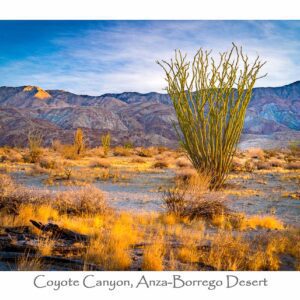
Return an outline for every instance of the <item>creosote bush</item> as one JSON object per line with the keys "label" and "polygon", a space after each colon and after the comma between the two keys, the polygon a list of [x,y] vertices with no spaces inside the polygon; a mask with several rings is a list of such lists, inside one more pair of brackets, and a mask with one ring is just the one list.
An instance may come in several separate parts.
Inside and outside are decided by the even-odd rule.
{"label": "creosote bush", "polygon": [[192,62],[187,61],[187,55],[183,56],[180,51],[175,51],[175,58],[168,61],[157,62],[165,70],[167,85],[167,91],[173,103],[178,122],[176,129],[183,147],[198,173],[209,172],[211,176],[210,189],[219,189],[225,181],[228,175],[234,153],[242,131],[247,107],[251,98],[253,88],[263,64],[258,57],[251,63],[243,51],[233,44],[232,49],[228,52],[220,53],[218,62],[211,55],[211,51],[205,51],[201,49],[196,53]]}

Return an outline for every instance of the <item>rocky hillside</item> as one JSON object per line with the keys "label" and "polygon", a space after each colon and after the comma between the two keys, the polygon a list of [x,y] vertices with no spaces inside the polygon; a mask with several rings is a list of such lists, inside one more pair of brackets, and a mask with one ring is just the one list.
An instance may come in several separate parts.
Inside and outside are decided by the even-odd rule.
{"label": "rocky hillside", "polygon": [[[25,145],[27,134],[31,129],[40,129],[44,134],[46,144],[50,144],[53,138],[57,138],[65,142],[71,142],[75,130],[79,127],[83,128],[91,146],[97,145],[101,142],[99,137],[102,133],[111,132],[113,143],[118,144],[129,140],[136,145],[161,145],[176,146],[177,138],[173,126],[176,119],[169,97],[165,94],[153,93],[142,94],[133,92],[115,94],[106,94],[99,96],[78,95],[62,90],[44,90],[40,87],[30,86],[20,87],[0,87],[0,144]],[[271,145],[276,140],[280,146],[286,140],[299,138],[300,126],[300,80],[289,85],[273,88],[254,88],[252,100],[247,112],[242,143],[249,143],[248,136],[259,144],[263,141],[267,141],[265,146]]]}

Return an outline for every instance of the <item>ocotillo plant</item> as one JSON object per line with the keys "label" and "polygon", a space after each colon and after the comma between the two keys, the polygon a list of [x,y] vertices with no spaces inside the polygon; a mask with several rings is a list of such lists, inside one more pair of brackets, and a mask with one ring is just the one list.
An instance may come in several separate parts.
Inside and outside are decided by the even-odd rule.
{"label": "ocotillo plant", "polygon": [[201,49],[196,53],[192,62],[187,60],[187,55],[183,56],[180,51],[175,51],[175,58],[168,61],[157,62],[165,70],[167,85],[167,91],[173,103],[178,121],[176,128],[181,143],[197,172],[210,176],[210,190],[219,189],[225,181],[229,172],[233,156],[242,131],[247,107],[251,98],[253,88],[261,69],[265,63],[260,61],[258,56],[251,64],[248,57],[242,50],[233,44],[232,50],[220,54],[217,62],[211,55],[211,51],[205,51]]}
{"label": "ocotillo plant", "polygon": [[101,138],[101,142],[103,149],[105,157],[106,156],[108,155],[108,152],[110,148],[110,142],[111,138],[109,133],[104,135]]}
{"label": "ocotillo plant", "polygon": [[75,152],[77,155],[81,155],[83,152],[85,147],[84,138],[83,132],[81,128],[78,128],[75,134],[74,139],[74,144]]}

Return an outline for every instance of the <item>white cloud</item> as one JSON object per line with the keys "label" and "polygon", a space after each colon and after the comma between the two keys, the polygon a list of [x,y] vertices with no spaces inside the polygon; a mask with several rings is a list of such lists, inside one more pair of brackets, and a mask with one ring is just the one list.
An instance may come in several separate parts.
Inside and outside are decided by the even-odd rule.
{"label": "white cloud", "polygon": [[65,89],[76,93],[97,95],[110,92],[136,91],[140,92],[161,91],[165,87],[164,74],[155,61],[172,58],[174,49],[179,48],[186,52],[193,54],[200,47],[211,49],[216,53],[230,48],[232,42],[242,45],[251,58],[259,53],[262,59],[268,61],[263,72],[268,72],[268,76],[258,82],[257,86],[276,86],[286,84],[299,79],[300,64],[298,61],[300,45],[299,36],[294,33],[293,26],[285,25],[287,34],[277,22],[257,21],[231,22],[181,21],[172,22],[164,21],[157,22],[135,23],[126,22],[118,23],[111,27],[90,29],[84,32],[67,37],[56,38],[52,42],[58,49],[55,54],[29,57],[24,61],[12,62],[2,69],[8,76],[9,82],[13,85],[35,84],[47,89]]}

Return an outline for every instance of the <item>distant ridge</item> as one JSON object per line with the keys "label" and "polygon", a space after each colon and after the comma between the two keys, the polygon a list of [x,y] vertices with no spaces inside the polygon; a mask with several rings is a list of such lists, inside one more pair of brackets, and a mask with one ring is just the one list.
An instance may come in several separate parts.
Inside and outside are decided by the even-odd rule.
{"label": "distant ridge", "polygon": [[[71,142],[75,130],[79,127],[83,128],[91,146],[99,144],[99,135],[108,131],[112,133],[112,140],[114,144],[120,144],[128,140],[132,141],[135,145],[156,145],[177,146],[177,137],[172,124],[177,121],[168,95],[154,92],[144,94],[135,92],[109,93],[98,96],[79,95],[63,90],[45,90],[40,87],[29,85],[18,87],[0,87],[0,144],[19,145],[26,145],[27,133],[32,127],[41,129],[45,136],[45,143],[50,144],[52,139],[57,138],[67,142]],[[254,89],[252,97],[247,113],[244,130],[244,138],[245,144],[250,139],[259,143],[263,140],[272,147],[277,141],[279,146],[289,139],[299,139],[300,123],[300,80],[280,87],[259,87]]]}

